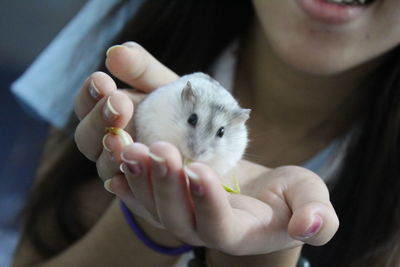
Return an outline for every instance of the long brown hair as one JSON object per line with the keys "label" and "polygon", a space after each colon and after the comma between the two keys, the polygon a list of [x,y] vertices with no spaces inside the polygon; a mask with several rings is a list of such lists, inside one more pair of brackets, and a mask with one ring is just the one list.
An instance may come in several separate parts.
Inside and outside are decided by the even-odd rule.
{"label": "long brown hair", "polygon": [[353,139],[348,149],[341,172],[340,178],[331,191],[331,200],[339,217],[340,223],[339,231],[329,243],[320,249],[306,247],[305,251],[309,258],[313,258],[318,266],[400,266],[400,137],[400,48],[396,48],[388,56],[386,61],[369,81],[368,88],[358,88],[362,90],[369,90],[369,97],[367,107]]}
{"label": "long brown hair", "polygon": [[[399,242],[400,198],[399,140],[400,134],[400,50],[396,49],[375,75],[369,84],[370,90],[369,108],[363,115],[357,135],[352,139],[339,180],[331,191],[332,201],[341,221],[341,225],[334,239],[323,247],[306,247],[303,252],[316,266],[394,266],[399,263],[400,253],[395,254]],[[253,13],[251,1],[207,0],[200,1],[192,0],[147,0],[136,15],[127,25],[116,43],[129,40],[137,41],[145,47],[163,63],[180,74],[207,70],[217,55],[235,38],[241,35],[249,25]],[[73,212],[72,192],[84,181],[96,176],[95,164],[83,158],[71,140],[63,156],[45,176],[43,183],[34,190],[28,203],[26,224],[29,237],[39,251],[48,256],[53,255],[64,248],[52,248],[40,234],[40,215],[48,209],[53,208],[57,211],[54,216],[61,233],[69,243],[79,239],[87,230],[82,227]]]}

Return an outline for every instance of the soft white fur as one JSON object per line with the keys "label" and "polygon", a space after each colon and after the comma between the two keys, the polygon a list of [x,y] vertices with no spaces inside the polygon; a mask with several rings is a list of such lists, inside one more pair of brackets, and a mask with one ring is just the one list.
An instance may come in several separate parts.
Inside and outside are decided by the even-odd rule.
{"label": "soft white fur", "polygon": [[[232,122],[228,117],[221,113],[211,114],[211,103],[220,105],[229,111],[238,111],[242,110],[235,99],[215,80],[203,73],[193,73],[182,77],[176,81],[160,88],[154,91],[140,103],[135,112],[136,136],[138,141],[148,145],[157,141],[166,141],[176,145],[185,158],[190,158],[197,161],[203,162],[210,166],[215,172],[222,176],[235,166],[242,156],[248,143],[247,130],[245,123],[247,117],[239,122]],[[199,117],[199,122],[195,129],[191,128],[187,121],[191,113],[186,106],[182,103],[181,92],[189,80],[193,89],[197,96],[196,108],[194,111]],[[196,145],[195,149],[196,151],[207,150],[201,156],[194,158],[195,152],[189,149],[187,144],[189,139],[193,141]],[[220,126],[225,126],[225,135],[221,138],[215,137],[215,133]],[[206,126],[210,117],[216,126],[211,132],[209,127]]]}

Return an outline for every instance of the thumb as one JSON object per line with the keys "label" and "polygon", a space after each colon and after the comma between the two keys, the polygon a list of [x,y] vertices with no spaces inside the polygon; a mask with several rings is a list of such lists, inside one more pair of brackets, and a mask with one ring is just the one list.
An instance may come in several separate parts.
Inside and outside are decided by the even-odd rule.
{"label": "thumb", "polygon": [[107,52],[106,65],[110,72],[115,76],[129,85],[142,91],[148,93],[157,88],[176,80],[179,76],[160,62],[141,46],[134,42],[127,42],[122,45],[116,45],[109,48]]}
{"label": "thumb", "polygon": [[335,211],[329,199],[329,192],[326,185],[318,175],[304,168],[298,167],[286,167],[291,168],[290,175],[293,179],[288,179],[293,182],[288,183],[284,193],[287,203],[292,211],[292,215],[288,227],[288,232],[292,238],[299,240],[311,245],[319,246],[328,242],[335,234],[339,226],[339,221]]}

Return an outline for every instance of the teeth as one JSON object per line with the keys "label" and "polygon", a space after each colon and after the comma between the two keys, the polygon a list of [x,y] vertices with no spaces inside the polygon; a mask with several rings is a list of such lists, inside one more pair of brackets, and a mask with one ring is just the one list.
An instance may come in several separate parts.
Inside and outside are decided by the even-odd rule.
{"label": "teeth", "polygon": [[326,0],[327,2],[331,2],[339,4],[349,4],[362,5],[367,3],[369,1],[367,0]]}

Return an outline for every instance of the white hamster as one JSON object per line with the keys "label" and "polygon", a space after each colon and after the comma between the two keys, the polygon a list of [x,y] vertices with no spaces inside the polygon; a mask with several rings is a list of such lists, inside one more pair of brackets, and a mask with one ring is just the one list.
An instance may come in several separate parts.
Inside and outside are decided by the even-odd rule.
{"label": "white hamster", "polygon": [[166,141],[176,146],[180,151],[185,159],[202,162],[210,166],[215,172],[221,176],[225,175],[241,158],[246,148],[248,141],[247,129],[245,123],[249,117],[251,110],[241,108],[231,94],[215,80],[206,74],[198,72],[183,76],[179,79],[169,84],[157,89],[146,97],[136,108],[135,115],[136,136],[137,141],[148,145],[157,141]]}

